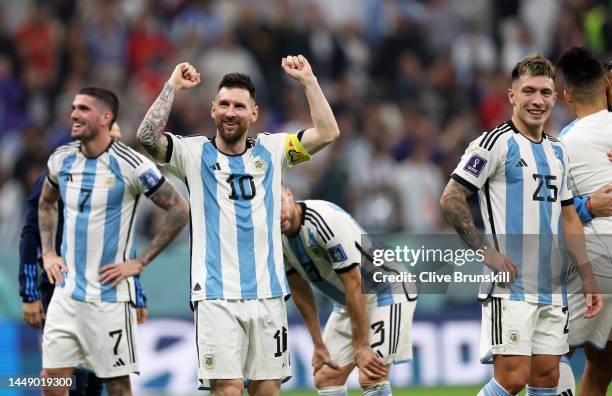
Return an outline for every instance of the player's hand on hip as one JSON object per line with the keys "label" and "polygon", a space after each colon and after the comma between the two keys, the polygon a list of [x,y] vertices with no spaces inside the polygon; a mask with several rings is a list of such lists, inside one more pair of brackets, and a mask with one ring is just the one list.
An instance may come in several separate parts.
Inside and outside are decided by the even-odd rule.
{"label": "player's hand on hip", "polygon": [[387,374],[388,368],[380,357],[372,349],[369,345],[366,347],[355,349],[355,356],[356,364],[364,375],[365,374],[368,379],[374,381],[378,381],[384,378]]}
{"label": "player's hand on hip", "polygon": [[484,254],[484,263],[490,268],[498,273],[503,272],[509,273],[509,278],[511,283],[517,276],[517,268],[516,266],[509,257],[499,252],[493,248],[486,248]]}
{"label": "player's hand on hip", "polygon": [[306,58],[302,55],[293,56],[289,55],[286,57],[281,59],[281,66],[286,73],[291,77],[298,81],[302,85],[303,85],[310,80],[314,80],[315,78],[311,67],[309,63]]}
{"label": "player's hand on hip", "polygon": [[586,307],[584,315],[585,318],[592,318],[598,315],[601,311],[603,307],[603,300],[601,295],[597,284],[594,277],[592,275],[587,277],[582,280],[582,289],[585,297]]}
{"label": "player's hand on hip", "polygon": [[191,88],[197,86],[201,81],[200,77],[200,73],[198,73],[194,66],[187,62],[177,64],[168,82],[173,87],[178,90]]}
{"label": "player's hand on hip", "polygon": [[315,347],[313,352],[312,361],[313,373],[315,373],[319,370],[325,366],[327,366],[337,371],[341,367],[337,363],[333,361],[326,347],[324,346]]}
{"label": "player's hand on hip", "polygon": [[136,308],[137,324],[143,324],[147,318],[148,316],[148,309],[145,307],[138,307]]}
{"label": "player's hand on hip", "polygon": [[609,161],[612,162],[612,150],[611,150],[607,152],[607,156]]}
{"label": "player's hand on hip", "polygon": [[49,251],[43,255],[43,266],[47,275],[48,279],[51,284],[61,284],[63,281],[63,272],[69,272],[62,258],[53,251]]}
{"label": "player's hand on hip", "polygon": [[43,320],[45,319],[45,315],[43,305],[41,300],[37,300],[28,303],[26,302],[22,304],[23,317],[28,324],[35,328],[41,328]]}
{"label": "player's hand on hip", "polygon": [[143,263],[138,259],[133,259],[125,262],[106,265],[99,269],[100,277],[100,283],[108,283],[113,282],[110,287],[115,287],[123,280],[128,277],[140,274],[144,267]]}
{"label": "player's hand on hip", "polygon": [[591,195],[590,199],[591,211],[593,216],[600,217],[605,217],[612,216],[612,184],[607,184],[600,188]]}

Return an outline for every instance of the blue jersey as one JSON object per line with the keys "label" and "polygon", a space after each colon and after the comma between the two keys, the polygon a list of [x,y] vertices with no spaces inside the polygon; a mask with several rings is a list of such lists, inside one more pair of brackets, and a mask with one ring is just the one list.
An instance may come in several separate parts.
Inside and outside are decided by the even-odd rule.
{"label": "blue jersey", "polygon": [[494,285],[493,295],[501,297],[543,304],[565,305],[565,288],[563,274],[568,263],[562,257],[558,235],[562,232],[561,206],[572,204],[573,197],[568,185],[568,160],[563,145],[557,140],[544,133],[540,142],[533,142],[518,132],[512,122],[508,121],[479,137],[471,143],[451,177],[472,191],[477,191],[486,233],[490,235],[495,248],[510,257],[517,266],[518,275],[511,285]]}
{"label": "blue jersey", "polygon": [[138,298],[135,292],[134,278],[129,277],[114,288],[108,283],[103,285],[99,281],[99,268],[108,264],[123,262],[129,259],[132,252],[134,219],[140,195],[151,196],[164,182],[164,178],[154,164],[144,156],[120,142],[112,141],[107,150],[95,158],[88,158],[80,152],[80,142],[74,142],[59,148],[50,156],[48,163],[49,172],[47,179],[52,186],[58,189],[64,205],[63,213],[64,225],[62,236],[61,255],[68,268],[64,283],[59,287],[74,299],[82,301],[103,301],[107,302],[130,301],[136,302]]}
{"label": "blue jersey", "polygon": [[226,155],[218,150],[213,139],[202,136],[180,137],[166,132],[168,140],[167,169],[186,182],[189,191],[191,226],[191,301],[206,299],[259,299],[284,296],[288,290],[283,264],[280,227],[281,175],[283,168],[302,161],[307,155],[295,135],[281,134],[259,134],[257,139],[248,138],[246,151],[239,155]]}

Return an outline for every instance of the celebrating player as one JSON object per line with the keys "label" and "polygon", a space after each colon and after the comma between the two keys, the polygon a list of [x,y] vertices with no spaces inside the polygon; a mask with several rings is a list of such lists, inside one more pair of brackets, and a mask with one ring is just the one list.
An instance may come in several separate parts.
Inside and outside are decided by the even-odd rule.
{"label": "celebrating player", "polygon": [[[527,395],[556,395],[560,357],[568,351],[566,326],[567,314],[563,280],[563,261],[553,246],[553,235],[561,233],[581,279],[586,298],[586,317],[595,317],[601,309],[601,301],[584,245],[582,225],[572,203],[572,194],[567,185],[568,161],[562,144],[542,131],[555,102],[554,68],[548,60],[538,55],[531,55],[514,66],[508,97],[513,109],[512,119],[485,133],[470,144],[442,194],[441,205],[445,216],[465,241],[474,249],[485,249],[485,263],[490,270],[509,272],[513,281],[508,284],[494,284],[482,308],[482,324],[481,357],[483,361],[493,360],[495,374],[478,395],[515,395],[527,384]],[[466,202],[467,196],[479,190],[480,205],[487,233],[492,235],[493,243],[486,243],[483,235],[476,228]]]}
{"label": "celebrating player", "polygon": [[[586,49],[581,47],[572,47],[564,52],[557,64],[565,79],[566,88],[563,94],[566,102],[575,112],[577,119],[564,129],[560,136],[565,146],[570,162],[570,174],[571,184],[574,194],[588,196],[612,182],[612,168],[606,155],[612,148],[612,114],[608,110],[608,102],[607,93],[612,94],[612,80],[607,80],[601,62]],[[577,346],[585,349],[586,363],[580,386],[580,395],[605,395],[612,378],[612,260],[611,253],[612,216],[596,216],[585,223],[584,227],[587,241],[587,248],[597,283],[603,292],[604,311],[598,317],[587,319],[582,314],[585,307],[580,283],[575,272],[571,272],[568,288],[570,358]],[[569,364],[566,360],[561,366],[560,391],[575,393],[575,381]]]}
{"label": "celebrating player", "polygon": [[[77,141],[56,149],[49,159],[47,180],[42,189],[38,211],[44,267],[50,282],[56,287],[47,312],[43,338],[43,375],[68,377],[81,362],[90,368],[105,382],[109,395],[131,394],[129,374],[138,371],[133,301],[134,297],[134,275],[138,275],[180,231],[188,220],[188,210],[186,202],[150,160],[118,141],[111,138],[110,128],[117,118],[119,105],[117,97],[110,91],[95,87],[80,89],[73,102],[71,117],[73,122],[71,137]],[[166,219],[149,244],[137,258],[129,259],[133,241],[134,215],[141,193],[167,212]],[[58,219],[58,201],[60,197],[64,205],[63,215],[64,225],[60,257],[55,250],[55,236]],[[44,389],[42,394],[53,395],[68,394],[65,390]]]}
{"label": "celebrating player", "polygon": [[257,120],[259,110],[255,100],[255,88],[249,76],[237,73],[226,74],[220,83],[210,112],[216,126],[216,134],[211,139],[203,136],[183,137],[163,132],[177,90],[195,87],[200,81],[200,74],[188,62],[177,65],[161,93],[147,114],[138,131],[138,140],[156,160],[167,164],[168,169],[185,181],[189,188],[192,226],[191,271],[191,296],[195,309],[199,379],[203,385],[212,388],[213,394],[238,395],[242,393],[244,380],[249,380],[248,388],[249,394],[270,395],[278,394],[281,380],[290,375],[289,359],[287,351],[287,316],[283,297],[288,293],[283,263],[280,226],[281,194],[281,172],[283,168],[302,162],[339,136],[338,125],[306,58],[300,55],[283,58],[281,64],[284,71],[303,86],[309,105],[314,127],[297,133],[258,134],[256,140],[248,136],[249,126]]}
{"label": "celebrating player", "polygon": [[[320,395],[335,396],[347,395],[346,381],[355,366],[359,366],[359,380],[364,394],[382,396],[391,394],[389,379],[389,364],[407,362],[412,359],[411,326],[417,296],[411,296],[409,302],[407,294],[373,293],[366,296],[362,293],[360,264],[363,256],[359,249],[364,231],[348,213],[331,203],[317,200],[295,202],[292,193],[288,188],[284,188],[282,198],[281,225],[283,248],[288,280],[294,301],[308,328],[314,345],[312,363],[316,386]],[[337,306],[327,322],[323,337],[319,325],[319,318],[315,301],[310,285],[315,286]]]}
{"label": "celebrating player", "polygon": [[[40,283],[38,266],[43,267],[38,220],[38,204],[43,185],[47,176],[46,170],[38,177],[33,186],[32,191],[26,202],[26,214],[20,240],[20,263],[19,272],[20,294],[23,300],[22,309],[25,321],[36,329],[44,326],[45,314],[54,291],[54,287],[44,273],[40,276]],[[87,370],[77,369],[75,373],[76,379],[76,389],[69,392],[71,396],[82,395],[100,395],[102,391],[102,381],[91,372]],[[135,276],[135,302],[138,324],[143,323],[147,315],[146,300],[139,279]],[[63,216],[59,216],[55,248],[57,254],[60,256],[63,231]],[[116,122],[110,132],[113,139],[121,139],[121,133]],[[58,204],[58,211],[63,212],[63,204],[60,198]]]}

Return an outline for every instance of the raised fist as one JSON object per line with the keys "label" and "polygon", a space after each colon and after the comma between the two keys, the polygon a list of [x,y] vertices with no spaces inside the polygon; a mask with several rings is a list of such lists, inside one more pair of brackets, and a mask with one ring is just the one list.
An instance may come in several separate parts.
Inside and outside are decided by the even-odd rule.
{"label": "raised fist", "polygon": [[168,82],[172,86],[177,90],[190,88],[194,87],[200,83],[200,75],[197,71],[194,66],[186,62],[177,65],[174,70]]}
{"label": "raised fist", "polygon": [[306,58],[302,55],[294,56],[289,55],[281,60],[281,65],[283,69],[288,75],[297,80],[300,84],[304,85],[309,79],[313,79],[315,78],[310,65]]}

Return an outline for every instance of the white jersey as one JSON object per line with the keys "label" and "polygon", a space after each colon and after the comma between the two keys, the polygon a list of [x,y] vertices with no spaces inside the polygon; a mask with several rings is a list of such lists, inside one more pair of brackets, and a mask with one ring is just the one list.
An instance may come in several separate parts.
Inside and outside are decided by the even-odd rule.
{"label": "white jersey", "polygon": [[119,141],[112,141],[107,150],[95,158],[87,158],[80,152],[81,142],[75,142],[59,147],[48,160],[48,182],[59,190],[64,206],[64,224],[61,253],[68,270],[61,288],[74,299],[82,301],[99,302],[135,301],[134,281],[131,276],[113,288],[110,283],[102,285],[99,281],[99,268],[108,264],[123,262],[129,259],[132,251],[134,218],[140,194],[151,196],[164,182],[164,178],[154,163],[139,153]]}
{"label": "white jersey", "polygon": [[533,142],[518,132],[512,122],[508,121],[479,137],[470,144],[451,177],[458,182],[473,191],[477,191],[486,234],[491,235],[496,249],[509,256],[517,266],[518,275],[508,289],[496,284],[493,296],[542,304],[565,305],[566,301],[564,274],[569,263],[561,257],[558,235],[562,232],[561,206],[573,204],[572,194],[567,184],[568,160],[563,145],[557,140],[545,134],[540,142]]}
{"label": "white jersey", "polygon": [[[612,149],[612,114],[605,109],[598,112],[576,120],[565,128],[560,136],[563,142],[570,160],[570,186],[576,196],[593,194],[597,190],[607,184],[612,183],[612,166],[607,157],[607,152]],[[590,222],[583,225],[588,242],[598,240],[602,249],[597,249],[594,253],[589,245],[589,252],[607,256],[607,260],[592,259],[593,273],[603,276],[612,277],[612,264],[610,260],[612,249],[612,217],[594,217]],[[596,234],[602,238],[595,238]]]}
{"label": "white jersey", "polygon": [[168,170],[186,182],[189,191],[191,226],[191,301],[206,299],[260,299],[283,296],[289,293],[283,266],[280,225],[281,175],[284,167],[297,163],[294,150],[288,134],[259,134],[256,139],[248,138],[246,151],[240,155],[226,155],[217,150],[213,140],[203,136],[182,137],[167,133],[168,149],[166,159]]}
{"label": "white jersey", "polygon": [[[338,274],[349,270],[361,264],[362,260],[361,246],[363,237],[367,238],[366,233],[350,215],[339,207],[329,202],[318,200],[307,200],[298,203],[302,208],[301,226],[297,235],[291,237],[283,235],[283,252],[287,274],[297,271],[301,277],[314,286],[337,305],[346,306],[345,290],[344,285]],[[368,294],[368,302],[370,309],[406,301],[408,297],[404,294],[393,293],[381,286],[381,292]]]}

